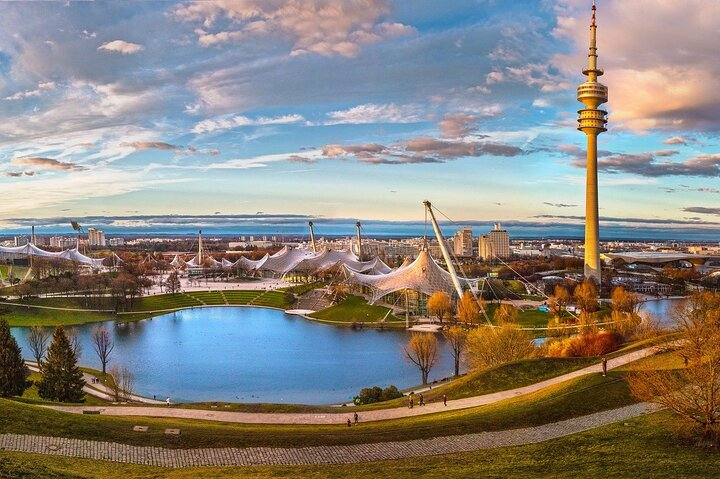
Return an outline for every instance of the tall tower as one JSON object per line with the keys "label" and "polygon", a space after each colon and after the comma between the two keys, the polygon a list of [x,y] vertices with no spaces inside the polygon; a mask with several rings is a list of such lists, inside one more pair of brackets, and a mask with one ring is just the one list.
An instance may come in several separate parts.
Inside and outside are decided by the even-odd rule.
{"label": "tall tower", "polygon": [[596,26],[596,6],[593,0],[592,11],[592,21],[590,27],[589,67],[582,73],[588,77],[587,81],[579,85],[577,99],[585,105],[584,109],[579,110],[578,129],[587,135],[586,198],[585,243],[584,274],[585,278],[595,280],[596,284],[600,286],[601,278],[599,244],[597,148],[597,138],[599,134],[606,131],[606,111],[599,109],[600,105],[608,101],[608,88],[597,81],[598,77],[603,75],[603,71],[597,67]]}

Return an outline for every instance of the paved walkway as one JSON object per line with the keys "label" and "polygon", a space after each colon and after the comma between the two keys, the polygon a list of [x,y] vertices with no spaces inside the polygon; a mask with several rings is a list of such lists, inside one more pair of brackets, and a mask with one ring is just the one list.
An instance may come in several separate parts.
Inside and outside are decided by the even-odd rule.
{"label": "paved walkway", "polygon": [[585,431],[620,421],[625,421],[658,410],[657,406],[641,403],[633,405],[540,426],[519,429],[415,440],[374,443],[367,444],[286,448],[264,447],[234,448],[172,449],[153,447],[133,446],[115,443],[28,435],[0,434],[0,450],[71,457],[174,468],[208,466],[222,466],[344,464],[403,459],[540,443]]}
{"label": "paved walkway", "polygon": [[[92,380],[98,377],[84,371],[83,372],[83,378],[86,384],[83,388],[83,391],[87,394],[91,396],[110,401],[115,401],[114,391],[110,388],[101,382],[93,383]],[[165,403],[163,401],[151,399],[132,394],[127,399],[132,402],[160,405]],[[29,369],[34,372],[40,372],[36,362],[25,361]]]}
{"label": "paved walkway", "polygon": [[[104,415],[183,418],[238,423],[267,424],[344,424],[354,411],[325,413],[259,413],[206,410],[136,406],[45,406],[60,411],[81,414],[85,411],[92,410]],[[478,396],[448,401],[448,405],[444,406],[441,402],[429,403],[424,407],[417,406],[412,409],[404,407],[364,411],[357,411],[362,422],[380,421],[428,414],[452,410],[457,410],[486,405],[507,399],[536,392],[543,389],[584,375],[601,372],[600,364],[591,366],[524,387]],[[608,369],[613,369],[653,354],[658,351],[658,347],[649,347],[608,360]]]}

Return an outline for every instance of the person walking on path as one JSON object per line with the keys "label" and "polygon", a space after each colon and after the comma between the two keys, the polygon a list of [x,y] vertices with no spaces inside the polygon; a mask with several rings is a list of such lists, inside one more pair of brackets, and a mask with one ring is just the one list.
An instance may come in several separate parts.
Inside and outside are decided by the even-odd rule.
{"label": "person walking on path", "polygon": [[424,398],[423,394],[420,394],[419,399],[419,406],[424,406],[425,404]]}
{"label": "person walking on path", "polygon": [[359,422],[359,416],[357,412],[355,412],[354,415],[354,423],[357,425]]}
{"label": "person walking on path", "polygon": [[607,358],[605,357],[603,357],[601,361],[602,365],[602,373],[603,377],[606,377],[607,375]]}
{"label": "person walking on path", "polygon": [[348,417],[347,422],[347,426],[350,427],[352,426],[351,421]]}
{"label": "person walking on path", "polygon": [[409,400],[409,409],[413,409],[414,403],[414,399],[413,401],[412,395]]}
{"label": "person walking on path", "polygon": [[444,406],[447,406],[447,396],[445,393],[443,396],[443,400]]}
{"label": "person walking on path", "polygon": [[170,397],[166,397],[166,402],[167,406],[170,406],[171,405],[171,401]]}

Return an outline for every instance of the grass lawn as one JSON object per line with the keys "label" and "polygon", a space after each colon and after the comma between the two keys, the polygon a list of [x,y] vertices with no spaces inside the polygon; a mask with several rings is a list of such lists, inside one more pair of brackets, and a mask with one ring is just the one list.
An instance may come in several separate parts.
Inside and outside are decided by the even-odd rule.
{"label": "grass lawn", "polygon": [[[364,298],[357,296],[351,295],[338,304],[317,312],[310,314],[310,317],[322,320],[343,323],[366,322],[370,323],[379,322],[385,317],[390,309],[382,306],[369,305]],[[387,316],[386,321],[398,321],[400,320],[391,314]]]}
{"label": "grass lawn", "polygon": [[116,319],[118,317],[110,313],[104,313],[55,310],[5,305],[0,302],[0,318],[6,319],[11,327],[26,326],[41,326],[74,325],[86,323],[108,321]]}
{"label": "grass lawn", "polygon": [[[367,423],[358,428],[349,428],[339,425],[327,426],[231,424],[182,419],[92,416],[62,413],[0,398],[0,407],[6,414],[0,415],[0,432],[94,439],[140,445],[153,445],[169,447],[276,446],[303,446],[394,441],[461,434],[486,430],[499,430],[543,424],[626,405],[633,402],[621,374],[611,374],[605,378],[598,374],[575,379],[525,396],[509,399],[487,406],[380,422]],[[179,437],[167,438],[163,432],[164,428],[181,428],[183,434]],[[131,430],[136,423],[150,426],[150,432],[136,435]]]}
{"label": "grass lawn", "polygon": [[615,424],[541,444],[456,454],[371,463],[333,466],[308,466],[195,468],[172,470],[148,466],[139,466],[55,456],[0,452],[0,478],[39,478],[64,479],[122,477],[143,479],[158,478],[168,479],[223,478],[248,479],[252,478],[363,479],[370,477],[390,477],[400,479],[411,479],[539,478],[569,479],[601,477],[605,479],[636,477],[649,477],[663,479],[716,477],[720,464],[720,456],[717,452],[696,448],[673,435],[676,420],[669,412],[662,412],[628,421],[629,426]]}

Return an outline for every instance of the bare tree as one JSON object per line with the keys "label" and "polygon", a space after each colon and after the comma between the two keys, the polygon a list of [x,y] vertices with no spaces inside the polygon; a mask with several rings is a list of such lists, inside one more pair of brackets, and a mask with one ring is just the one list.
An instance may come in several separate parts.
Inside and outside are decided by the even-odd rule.
{"label": "bare tree", "polygon": [[134,374],[127,367],[123,366],[120,373],[120,389],[121,387],[123,397],[126,401],[130,400],[134,390]]}
{"label": "bare tree", "polygon": [[650,370],[637,372],[627,378],[632,394],[641,401],[652,401],[670,409],[699,430],[699,445],[709,444],[719,445],[720,438],[720,294],[705,292],[693,295],[686,304],[681,306],[674,311],[673,318],[680,336],[676,351],[684,360],[686,368],[672,370]]}
{"label": "bare tree", "polygon": [[113,393],[115,402],[119,402],[122,390],[121,386],[122,382],[122,372],[120,366],[114,363],[110,368],[108,372],[112,379],[112,384],[110,385]]}
{"label": "bare tree", "polygon": [[439,350],[439,344],[437,339],[433,334],[425,333],[414,333],[408,343],[403,349],[408,359],[420,369],[422,377],[422,384],[425,385],[428,383],[428,376],[433,366],[437,363]]}
{"label": "bare tree", "polygon": [[444,331],[443,334],[451,348],[451,350],[454,360],[454,375],[459,377],[459,369],[461,360],[461,356],[464,351],[468,332],[465,329],[459,326],[452,326]]}
{"label": "bare tree", "polygon": [[36,361],[38,368],[42,369],[42,360],[44,357],[47,350],[48,343],[50,339],[50,335],[44,328],[36,326],[30,327],[28,338],[28,344]]}
{"label": "bare tree", "polygon": [[167,290],[170,294],[174,294],[181,290],[181,283],[177,272],[173,270],[173,272],[169,274],[165,282]]}
{"label": "bare tree", "polygon": [[106,368],[108,361],[109,363],[110,356],[114,348],[114,343],[109,332],[105,326],[93,328],[92,335],[92,345],[101,362],[103,375],[106,374]]}
{"label": "bare tree", "polygon": [[77,329],[74,329],[66,331],[71,347],[78,361],[82,354],[82,345],[81,341],[80,334]]}

